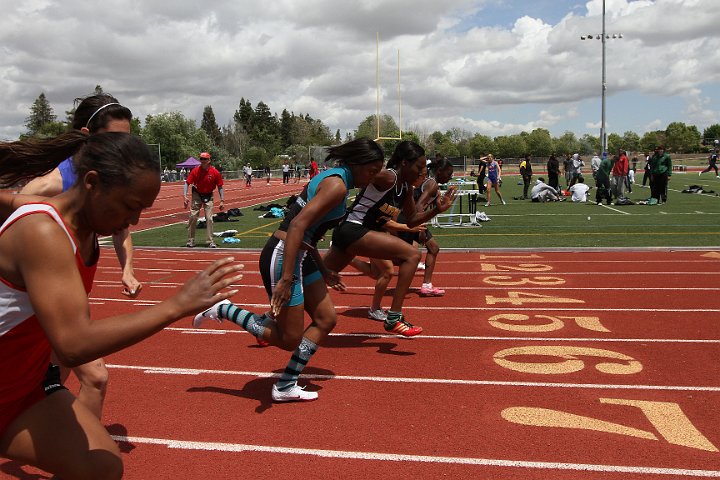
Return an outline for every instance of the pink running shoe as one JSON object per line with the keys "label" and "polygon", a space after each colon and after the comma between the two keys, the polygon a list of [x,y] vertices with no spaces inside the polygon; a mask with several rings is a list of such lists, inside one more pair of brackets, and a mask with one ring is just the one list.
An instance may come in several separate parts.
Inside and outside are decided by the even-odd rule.
{"label": "pink running shoe", "polygon": [[426,297],[431,296],[442,296],[445,294],[445,290],[437,288],[437,287],[428,288],[423,286],[420,290],[420,296]]}

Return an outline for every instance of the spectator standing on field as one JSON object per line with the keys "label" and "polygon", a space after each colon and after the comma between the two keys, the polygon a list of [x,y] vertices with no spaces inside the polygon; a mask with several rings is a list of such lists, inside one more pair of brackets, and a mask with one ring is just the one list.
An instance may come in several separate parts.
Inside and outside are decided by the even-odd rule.
{"label": "spectator standing on field", "polygon": [[559,191],[559,182],[560,166],[555,154],[553,152],[549,158],[547,163],[548,185],[553,188],[557,191]]}
{"label": "spectator standing on field", "polygon": [[250,164],[248,162],[243,169],[243,170],[246,183],[246,188],[250,188],[252,183],[253,170]]}
{"label": "spectator standing on field", "polygon": [[643,183],[643,187],[646,186],[646,181],[647,183],[650,179],[651,175],[650,174],[650,160],[651,156],[649,154],[645,153],[645,163],[644,168]]}
{"label": "spectator standing on field", "polygon": [[523,195],[520,199],[528,199],[528,192],[533,172],[532,171],[531,159],[529,154],[525,154],[524,158],[520,164],[520,173],[523,183]]}
{"label": "spectator standing on field", "polygon": [[319,171],[318,166],[314,158],[311,158],[311,161],[309,171],[309,178],[312,179],[319,174]]}
{"label": "spectator standing on field", "polygon": [[[216,248],[213,237],[213,192],[217,187],[220,199],[219,206],[220,211],[224,209],[223,179],[219,171],[214,167],[210,165],[210,154],[204,151],[200,155],[201,165],[194,168],[190,173],[183,186],[184,196],[184,207],[187,208],[190,204],[190,216],[188,222],[188,240],[185,247],[195,247],[195,232],[201,206],[205,212],[208,247]],[[188,186],[192,186],[192,199],[188,199]]]}
{"label": "spectator standing on field", "polygon": [[566,186],[569,188],[572,177],[572,159],[570,154],[566,152],[565,157],[563,164],[563,170],[566,182]]}
{"label": "spectator standing on field", "polygon": [[282,166],[283,182],[283,184],[287,184],[289,183],[290,173],[290,166],[287,161],[285,161]]}
{"label": "spectator standing on field", "polygon": [[600,166],[601,162],[601,158],[596,154],[594,154],[591,160],[591,172],[594,179],[596,179],[596,174]]}
{"label": "spectator standing on field", "polygon": [[628,158],[625,151],[619,148],[617,156],[617,159],[613,166],[612,173],[612,192],[616,202],[620,201],[625,198],[625,190],[629,166]]}
{"label": "spectator standing on field", "polygon": [[651,189],[651,197],[656,199],[659,205],[667,202],[667,186],[669,178],[672,176],[672,162],[670,156],[665,151],[664,146],[660,145],[656,147],[655,152],[650,159]]}
{"label": "spectator standing on field", "polygon": [[584,166],[584,162],[578,153],[572,154],[571,166],[572,164],[571,171],[571,177],[569,185],[570,186],[574,185],[578,180],[581,175],[582,177],[582,167]]}
{"label": "spectator standing on field", "polygon": [[596,196],[596,201],[597,205],[601,205],[604,198],[608,206],[612,203],[612,199],[610,191],[610,176],[612,169],[612,160],[605,156],[601,161],[598,169],[596,172],[596,185],[597,189]]}
{"label": "spectator standing on field", "polygon": [[481,194],[485,193],[486,187],[485,181],[487,173],[487,162],[483,159],[487,157],[484,157],[478,160],[478,168],[477,179],[478,193]]}
{"label": "spectator standing on field", "polygon": [[632,193],[632,186],[635,182],[635,173],[638,159],[634,156],[631,161],[631,165],[628,170],[628,174],[626,180],[626,185],[628,193]]}

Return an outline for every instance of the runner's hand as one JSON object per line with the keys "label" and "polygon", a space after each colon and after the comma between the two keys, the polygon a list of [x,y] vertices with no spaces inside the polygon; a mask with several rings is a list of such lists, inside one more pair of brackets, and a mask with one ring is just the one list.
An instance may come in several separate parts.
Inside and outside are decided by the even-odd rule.
{"label": "runner's hand", "polygon": [[143,286],[132,274],[128,274],[123,276],[122,281],[124,287],[121,293],[125,296],[131,298],[138,298]]}
{"label": "runner's hand", "polygon": [[221,301],[229,298],[238,292],[237,289],[222,291],[226,288],[242,279],[243,275],[237,273],[245,266],[234,262],[234,257],[225,257],[214,262],[201,272],[194,276],[181,287],[178,292],[166,301],[174,304],[174,313],[179,318],[200,312]]}
{"label": "runner's hand", "polygon": [[328,270],[324,276],[325,281],[327,285],[335,290],[340,291],[346,291],[346,286],[342,280],[342,276],[337,272]]}
{"label": "runner's hand", "polygon": [[437,199],[436,203],[439,213],[447,211],[451,207],[457,196],[457,186],[451,186],[442,196]]}
{"label": "runner's hand", "polygon": [[278,316],[283,306],[285,306],[291,297],[291,290],[292,280],[288,280],[280,279],[276,285],[272,295],[270,307],[273,316]]}

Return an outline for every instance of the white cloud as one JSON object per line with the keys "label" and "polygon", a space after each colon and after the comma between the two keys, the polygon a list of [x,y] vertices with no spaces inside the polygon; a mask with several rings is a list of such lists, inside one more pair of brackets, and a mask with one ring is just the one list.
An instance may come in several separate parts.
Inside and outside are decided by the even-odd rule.
{"label": "white cloud", "polygon": [[[602,0],[592,0],[577,8],[572,2],[562,3],[567,12],[556,25],[520,12],[508,28],[499,23],[468,24],[468,19],[492,17],[494,2],[478,0],[353,1],[321,0],[263,2],[226,0],[160,2],[156,1],[116,0],[94,9],[77,0],[37,0],[19,3],[0,0],[0,91],[0,138],[16,138],[33,101],[44,91],[60,118],[75,97],[91,92],[97,83],[129,106],[138,117],[175,110],[199,121],[204,106],[212,105],[219,123],[228,123],[241,98],[266,102],[275,113],[285,109],[322,119],[331,130],[350,131],[375,110],[375,38],[379,31],[383,112],[397,117],[397,53],[399,48],[404,123],[442,132],[455,126],[489,135],[506,134],[539,127],[548,128],[556,135],[568,130],[597,129],[597,107],[586,112],[582,101],[598,99],[601,64],[601,42],[580,40],[581,34],[599,33]],[[606,42],[608,96],[624,91],[638,97],[657,97],[657,108],[662,108],[663,99],[678,96],[688,101],[685,111],[647,114],[697,124],[701,129],[718,120],[713,111],[720,81],[720,2],[713,0],[607,0],[607,32],[622,32],[625,38]],[[624,124],[625,118],[611,119],[620,131],[634,130],[641,134],[648,123]]]}
{"label": "white cloud", "polygon": [[720,123],[720,113],[715,104],[715,109],[709,107],[713,106],[711,99],[702,95],[698,89],[693,89],[686,95],[687,105],[685,112],[691,124],[709,125],[713,124]]}
{"label": "white cloud", "polygon": [[661,121],[662,120],[656,119],[646,124],[644,129],[646,132],[659,130],[665,127]]}

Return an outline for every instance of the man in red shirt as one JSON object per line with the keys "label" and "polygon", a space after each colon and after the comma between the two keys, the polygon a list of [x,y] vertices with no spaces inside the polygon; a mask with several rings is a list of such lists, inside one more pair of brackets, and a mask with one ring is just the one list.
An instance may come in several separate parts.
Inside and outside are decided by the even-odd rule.
{"label": "man in red shirt", "polygon": [[616,203],[617,202],[625,198],[625,189],[629,167],[629,163],[627,155],[623,149],[619,149],[616,162],[614,164],[612,170],[612,188]]}
{"label": "man in red shirt", "polygon": [[319,174],[319,169],[317,164],[313,157],[311,160],[309,171],[309,178],[311,179],[315,177],[315,176]]}
{"label": "man in red shirt", "polygon": [[[195,231],[200,209],[204,207],[206,222],[208,247],[212,248],[216,248],[213,237],[213,191],[217,187],[220,199],[219,208],[222,212],[224,208],[224,201],[223,180],[221,174],[217,169],[210,165],[210,155],[207,151],[200,154],[201,164],[193,169],[188,176],[184,185],[184,206],[186,209],[190,203],[190,215],[188,223],[188,240],[185,246],[190,247],[195,247]],[[188,186],[192,184],[192,203],[188,197]]]}

